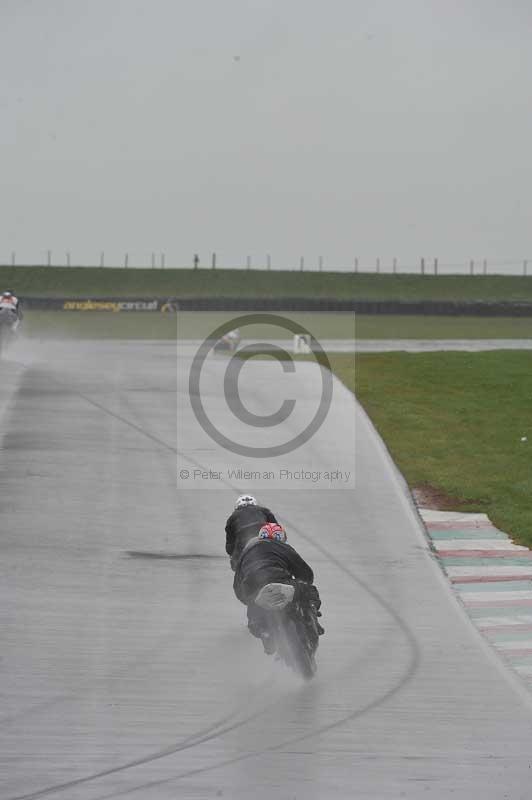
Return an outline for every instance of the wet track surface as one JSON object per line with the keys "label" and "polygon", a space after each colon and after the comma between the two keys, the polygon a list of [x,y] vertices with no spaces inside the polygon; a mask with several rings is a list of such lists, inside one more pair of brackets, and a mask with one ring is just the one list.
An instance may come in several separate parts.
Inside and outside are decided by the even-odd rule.
{"label": "wet track surface", "polygon": [[[69,343],[13,353],[0,394],[1,469],[0,474],[0,622],[3,642],[0,664],[0,799],[47,797],[92,800],[107,798],[207,798],[305,800],[361,798],[529,798],[531,781],[532,707],[528,694],[484,643],[458,605],[431,554],[403,483],[363,413],[339,385],[325,425],[300,451],[287,456],[289,466],[332,467],[340,459],[349,462],[353,441],[345,432],[356,414],[356,488],[330,490],[301,486],[260,488],[260,495],[287,526],[290,540],[314,568],[322,596],[326,632],[318,652],[318,678],[306,685],[263,655],[261,646],[246,632],[243,609],[232,595],[232,577],[225,555],[223,525],[238,492],[254,489],[247,482],[227,479],[198,491],[176,480],[177,463],[222,467],[225,455],[191,424],[176,435],[187,400],[182,390],[191,361],[170,343]],[[265,406],[265,383],[277,375],[279,364],[262,363],[259,370],[242,376],[243,397],[256,412]],[[307,363],[297,375],[304,397],[309,395],[319,368]],[[206,387],[213,386],[224,361],[212,359],[207,366]]]}

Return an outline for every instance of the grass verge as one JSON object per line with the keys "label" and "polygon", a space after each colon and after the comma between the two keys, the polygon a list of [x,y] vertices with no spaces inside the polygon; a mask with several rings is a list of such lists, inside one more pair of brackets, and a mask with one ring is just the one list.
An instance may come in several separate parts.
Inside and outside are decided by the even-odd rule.
{"label": "grass verge", "polygon": [[319,297],[394,300],[479,300],[532,302],[532,277],[516,276],[469,276],[397,275],[353,273],[203,269],[132,269],[87,267],[1,266],[0,271],[0,284],[5,287],[13,287],[20,295],[70,297],[109,296],[131,297],[136,296],[163,296],[200,297],[215,296],[238,297]]}
{"label": "grass verge", "polygon": [[513,537],[516,542],[532,548],[532,353],[517,351],[494,351],[485,353],[363,354],[356,357],[356,375],[353,379],[352,356],[330,355],[331,366],[340,379],[355,392],[385,441],[395,461],[411,488],[431,486],[445,495],[455,498],[455,510],[485,512],[500,529]]}

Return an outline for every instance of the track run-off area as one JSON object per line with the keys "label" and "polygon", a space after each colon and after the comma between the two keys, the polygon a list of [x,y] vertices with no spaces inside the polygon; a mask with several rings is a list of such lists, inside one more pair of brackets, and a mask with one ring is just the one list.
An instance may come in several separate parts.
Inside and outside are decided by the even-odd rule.
{"label": "track run-off area", "polygon": [[[335,380],[327,418],[311,438],[280,458],[290,479],[238,478],[238,458],[209,437],[190,412],[189,378],[193,355],[169,342],[132,341],[18,344],[3,362],[0,389],[0,623],[2,634],[0,661],[0,800],[100,800],[118,797],[151,799],[312,800],[454,798],[529,799],[532,771],[532,696],[485,642],[465,614],[434,557],[407,488],[366,415],[346,389]],[[224,548],[224,525],[238,493],[250,491],[275,512],[287,529],[289,540],[313,567],[323,602],[323,625],[316,679],[306,684],[264,654],[245,627],[245,610],[232,593],[232,575]],[[256,416],[271,414],[281,403],[267,389],[285,378],[296,403],[276,434],[290,440],[311,415],[311,400],[319,391],[323,373],[317,364],[297,362],[294,374],[284,375],[278,362],[253,360],[239,372],[241,404]],[[228,361],[212,356],[205,360],[201,388],[206,411],[237,436],[239,423],[220,390]],[[328,473],[353,471],[343,486],[296,479],[295,474]],[[181,479],[181,470],[220,473],[220,478]],[[256,444],[274,440],[270,428],[256,429]]]}

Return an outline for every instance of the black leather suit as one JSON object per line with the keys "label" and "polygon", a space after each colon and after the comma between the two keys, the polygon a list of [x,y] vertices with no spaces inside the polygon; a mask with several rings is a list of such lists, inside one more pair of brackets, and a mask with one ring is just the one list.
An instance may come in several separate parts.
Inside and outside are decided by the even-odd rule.
{"label": "black leather suit", "polygon": [[265,523],[269,522],[278,523],[272,512],[267,508],[259,506],[248,505],[235,510],[228,519],[225,527],[226,537],[226,552],[230,556],[231,566],[234,572],[243,549],[248,541],[258,536],[260,529]]}

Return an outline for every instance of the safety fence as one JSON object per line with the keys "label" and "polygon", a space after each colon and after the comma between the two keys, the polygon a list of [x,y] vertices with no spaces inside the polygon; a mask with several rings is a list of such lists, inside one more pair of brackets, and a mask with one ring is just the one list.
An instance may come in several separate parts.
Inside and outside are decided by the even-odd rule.
{"label": "safety fence", "polygon": [[102,251],[97,258],[83,263],[73,259],[68,250],[60,258],[49,250],[35,263],[20,263],[16,253],[12,252],[10,257],[0,263],[0,267],[65,267],[147,269],[225,269],[267,271],[336,272],[345,273],[443,275],[516,275],[532,276],[532,258],[510,259],[468,258],[462,260],[450,261],[436,257],[421,257],[417,259],[381,258],[363,258],[355,257],[339,261],[321,256],[310,258],[303,256],[291,260],[283,259],[274,260],[271,255],[251,256],[236,260],[222,259],[216,252],[201,256],[197,253],[187,260],[168,258],[165,253],[155,253],[140,255],[127,252],[120,256],[107,257]]}

